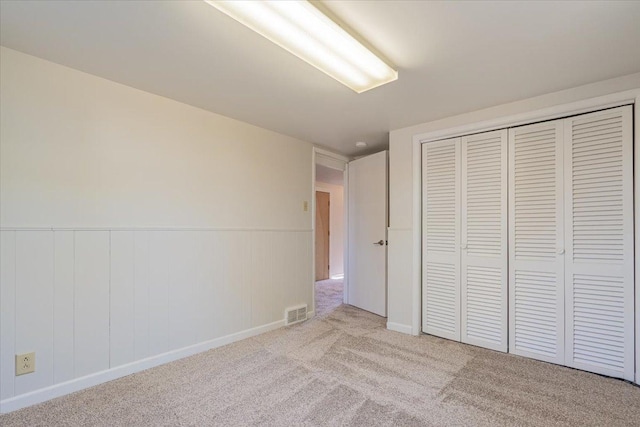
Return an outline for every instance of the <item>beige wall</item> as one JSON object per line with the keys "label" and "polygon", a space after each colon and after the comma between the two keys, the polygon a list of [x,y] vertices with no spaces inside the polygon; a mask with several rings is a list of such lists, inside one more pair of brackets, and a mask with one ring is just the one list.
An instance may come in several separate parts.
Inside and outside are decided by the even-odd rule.
{"label": "beige wall", "polygon": [[311,144],[164,98],[137,90],[7,49],[2,47],[1,76],[2,87],[0,181],[0,222],[3,227],[103,227],[158,226],[308,229],[311,223],[310,213],[302,210],[303,201],[310,201]]}
{"label": "beige wall", "polygon": [[[0,65],[0,317],[0,411],[12,410],[284,325],[284,308],[300,304],[311,306],[313,290],[311,212],[303,211],[303,202],[312,202],[312,145],[308,143],[4,48],[0,49]],[[37,372],[19,377],[14,376],[14,354],[36,352]]]}

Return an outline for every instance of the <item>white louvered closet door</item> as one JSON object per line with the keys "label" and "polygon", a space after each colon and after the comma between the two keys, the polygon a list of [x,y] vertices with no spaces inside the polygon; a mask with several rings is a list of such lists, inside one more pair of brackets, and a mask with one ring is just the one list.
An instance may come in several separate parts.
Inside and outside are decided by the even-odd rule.
{"label": "white louvered closet door", "polygon": [[564,297],[563,166],[563,120],[548,122],[509,129],[509,351],[515,354],[564,365]]}
{"label": "white louvered closet door", "polygon": [[422,144],[423,238],[423,304],[422,329],[426,333],[454,340],[460,341],[460,283],[459,279],[460,269],[460,138]]}
{"label": "white louvered closet door", "polygon": [[461,148],[462,154],[461,245],[461,337],[463,342],[505,352],[507,351],[507,281],[508,277],[507,258],[507,145],[508,133],[506,129],[463,137]]}
{"label": "white louvered closet door", "polygon": [[633,381],[634,375],[634,271],[632,110],[630,105],[613,109],[565,119],[565,220],[567,251],[565,264],[566,300],[566,364],[573,367]]}

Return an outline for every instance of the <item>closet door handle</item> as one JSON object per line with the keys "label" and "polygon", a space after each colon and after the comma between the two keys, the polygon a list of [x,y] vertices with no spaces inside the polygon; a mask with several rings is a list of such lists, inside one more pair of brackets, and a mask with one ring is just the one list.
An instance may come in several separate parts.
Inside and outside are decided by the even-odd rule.
{"label": "closet door handle", "polygon": [[563,255],[565,253],[565,249],[561,248],[563,249],[559,249],[558,252],[559,255]]}

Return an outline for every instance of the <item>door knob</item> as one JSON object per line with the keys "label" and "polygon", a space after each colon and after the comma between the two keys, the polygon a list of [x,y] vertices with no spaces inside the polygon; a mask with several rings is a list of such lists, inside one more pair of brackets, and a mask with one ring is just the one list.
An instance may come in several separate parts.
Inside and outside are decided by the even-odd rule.
{"label": "door knob", "polygon": [[380,240],[377,242],[372,243],[375,245],[383,246],[384,244],[384,240]]}

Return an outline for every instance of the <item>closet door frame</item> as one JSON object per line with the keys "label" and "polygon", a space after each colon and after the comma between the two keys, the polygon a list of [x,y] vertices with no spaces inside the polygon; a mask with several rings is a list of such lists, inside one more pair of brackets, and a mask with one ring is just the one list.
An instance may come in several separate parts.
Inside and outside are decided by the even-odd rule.
{"label": "closet door frame", "polygon": [[[640,87],[634,89],[612,93],[571,102],[557,103],[552,102],[540,108],[529,109],[525,108],[516,113],[502,115],[491,119],[476,121],[457,121],[465,124],[444,128],[439,128],[435,130],[419,131],[413,134],[411,154],[412,162],[412,218],[411,222],[412,236],[412,249],[407,248],[407,255],[412,257],[411,312],[411,333],[416,336],[421,334],[422,318],[422,186],[422,163],[421,148],[424,143],[471,134],[561,118],[629,104],[634,105],[634,147],[640,143],[640,94]],[[635,331],[636,353],[636,365],[635,382],[640,384],[640,312],[636,308]],[[635,223],[640,225],[640,172],[634,174],[634,187]],[[640,309],[640,273],[635,278],[635,306]],[[634,151],[634,165],[640,165],[640,144]],[[640,248],[640,233],[636,233],[634,237],[636,247]],[[635,256],[636,271],[640,271],[640,257]]]}

